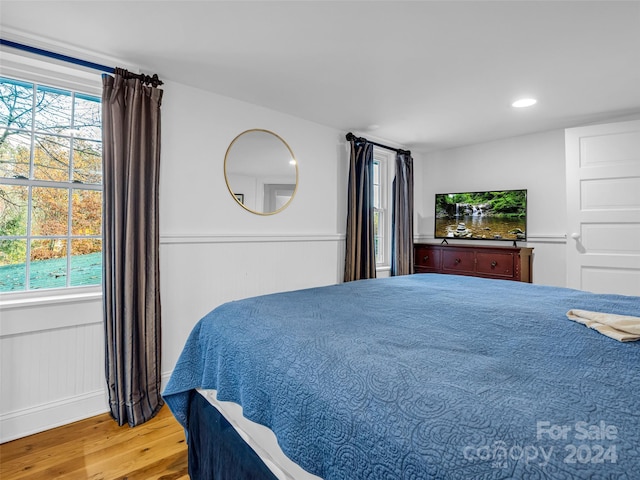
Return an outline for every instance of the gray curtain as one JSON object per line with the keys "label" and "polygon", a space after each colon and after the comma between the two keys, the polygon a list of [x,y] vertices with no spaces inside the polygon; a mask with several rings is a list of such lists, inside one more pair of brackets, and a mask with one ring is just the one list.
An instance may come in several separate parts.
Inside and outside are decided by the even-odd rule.
{"label": "gray curtain", "polygon": [[106,375],[111,415],[121,425],[128,423],[131,427],[143,423],[153,417],[163,405],[161,394],[161,315],[159,273],[158,193],[160,149],[160,110],[163,91],[157,88],[144,86],[140,80],[126,78],[128,72],[116,68],[115,76],[103,75],[102,114],[103,142],[103,292],[105,333]]}
{"label": "gray curtain", "polygon": [[414,203],[413,180],[413,160],[409,153],[401,152],[396,155],[396,174],[393,184],[392,242],[391,276],[412,274],[414,267],[413,236],[413,209]]}
{"label": "gray curtain", "polygon": [[373,145],[367,142],[356,139],[350,141],[351,150],[347,198],[347,217],[345,267],[344,278],[345,282],[376,277],[376,268],[374,242],[373,178]]}

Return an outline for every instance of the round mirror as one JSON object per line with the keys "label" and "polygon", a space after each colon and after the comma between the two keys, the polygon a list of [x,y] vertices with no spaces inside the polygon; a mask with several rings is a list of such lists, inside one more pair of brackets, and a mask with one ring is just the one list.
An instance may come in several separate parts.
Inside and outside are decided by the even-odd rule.
{"label": "round mirror", "polygon": [[225,181],[232,196],[243,208],[255,214],[268,215],[276,213],[287,207],[293,198],[297,189],[298,175],[297,161],[289,145],[279,136],[271,131],[260,129],[252,129],[241,133],[232,141],[226,152],[224,164]]}

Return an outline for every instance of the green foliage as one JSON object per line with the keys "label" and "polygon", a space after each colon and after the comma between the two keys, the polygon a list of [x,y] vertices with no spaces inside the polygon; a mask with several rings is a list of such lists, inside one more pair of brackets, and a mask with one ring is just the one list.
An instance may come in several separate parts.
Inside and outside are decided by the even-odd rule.
{"label": "green foliage", "polygon": [[526,190],[511,190],[509,191],[497,191],[473,193],[445,194],[440,194],[436,196],[436,211],[449,213],[453,212],[455,204],[480,206],[481,205],[488,205],[492,216],[517,217],[523,217],[526,213]]}
{"label": "green foliage", "polygon": [[24,209],[20,209],[19,211],[6,219],[0,219],[0,236],[10,236],[19,235],[23,234],[26,230],[26,213]]}
{"label": "green foliage", "polygon": [[512,191],[496,192],[491,202],[492,209],[499,215],[508,216],[512,217],[516,216],[520,217],[525,215],[526,193],[524,190],[516,190]]}

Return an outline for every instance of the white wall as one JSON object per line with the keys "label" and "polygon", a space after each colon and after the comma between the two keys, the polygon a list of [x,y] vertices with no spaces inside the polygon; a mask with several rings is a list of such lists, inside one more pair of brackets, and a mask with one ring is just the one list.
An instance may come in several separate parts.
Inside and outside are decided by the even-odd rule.
{"label": "white wall", "polygon": [[[347,163],[344,133],[249,104],[182,86],[167,84],[163,105],[163,125],[176,118],[172,135],[163,127],[163,160],[161,172],[161,268],[163,319],[163,371],[168,372],[173,368],[186,337],[197,320],[214,307],[226,301],[261,294],[336,283],[341,280],[345,223],[344,205],[346,178],[343,173]],[[298,160],[299,186],[292,203],[277,215],[262,216],[249,213],[239,206],[228,192],[223,175],[225,152],[230,142],[241,132],[253,128],[272,130],[286,140]]]}
{"label": "white wall", "polygon": [[[533,281],[540,284],[564,286],[566,281],[565,259],[566,229],[565,168],[564,129],[512,138],[422,155],[415,163],[416,191],[416,219],[415,228],[416,236],[423,242],[433,241],[435,193],[512,189],[528,189],[528,241],[520,245],[534,247]],[[488,244],[505,245],[501,242],[484,242]]]}
{"label": "white wall", "polygon": [[[166,81],[163,102],[160,202],[163,378],[168,378],[191,328],[206,313],[223,302],[254,295],[336,283],[342,278],[345,220],[344,208],[347,164],[344,133],[274,111]],[[0,443],[107,411],[104,383],[103,334],[100,294],[90,294],[81,297],[27,305],[20,303],[2,306],[0,328]],[[286,140],[296,156],[299,166],[299,189],[290,206],[276,215],[260,216],[249,213],[238,205],[228,192],[223,175],[224,155],[229,144],[240,132],[252,128],[262,128],[274,131]]]}

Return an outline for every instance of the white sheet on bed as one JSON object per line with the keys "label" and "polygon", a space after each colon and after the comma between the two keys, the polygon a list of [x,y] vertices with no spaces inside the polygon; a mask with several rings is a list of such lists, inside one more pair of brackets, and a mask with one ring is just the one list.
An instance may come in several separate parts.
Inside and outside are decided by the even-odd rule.
{"label": "white sheet on bed", "polygon": [[287,457],[279,447],[275,434],[267,427],[251,421],[243,416],[241,406],[233,402],[219,401],[216,395],[216,390],[208,390],[198,389],[197,391],[213,406],[218,410],[240,435],[243,439],[257,454],[279,480],[322,480],[321,478],[308,472]]}

